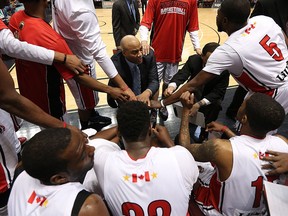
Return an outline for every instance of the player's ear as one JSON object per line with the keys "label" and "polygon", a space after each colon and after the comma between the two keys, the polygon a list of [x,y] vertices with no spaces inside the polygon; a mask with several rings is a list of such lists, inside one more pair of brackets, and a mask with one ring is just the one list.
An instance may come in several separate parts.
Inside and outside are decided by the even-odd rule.
{"label": "player's ear", "polygon": [[50,183],[53,185],[59,185],[67,183],[69,181],[68,178],[68,174],[65,172],[60,172],[60,173],[53,175],[50,179]]}
{"label": "player's ear", "polygon": [[241,119],[240,122],[242,125],[246,124],[248,121],[247,116],[248,115],[244,114]]}

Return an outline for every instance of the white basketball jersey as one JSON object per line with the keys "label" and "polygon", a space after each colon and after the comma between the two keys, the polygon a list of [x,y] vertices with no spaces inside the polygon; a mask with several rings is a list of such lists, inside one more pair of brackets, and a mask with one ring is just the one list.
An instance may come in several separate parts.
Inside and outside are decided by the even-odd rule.
{"label": "white basketball jersey", "polygon": [[0,193],[2,193],[8,190],[11,186],[14,174],[14,170],[18,162],[17,151],[18,148],[20,151],[20,143],[17,137],[14,129],[14,125],[11,118],[10,114],[5,111],[1,109],[0,110]]}
{"label": "white basketball jersey", "polygon": [[[133,160],[126,151],[110,151],[104,158],[100,158],[103,153],[97,153],[97,144],[96,147],[94,160],[105,161],[105,164],[102,164],[97,167],[97,161],[95,161],[95,171],[99,178],[99,182],[109,207],[114,215],[169,215],[173,216],[186,215],[188,211],[188,204],[192,188],[198,177],[198,169],[192,155],[184,148],[180,146],[169,148],[158,148],[152,147],[144,158]],[[182,160],[184,164],[178,164]],[[101,169],[104,170],[102,174]]]}
{"label": "white basketball jersey", "polygon": [[285,84],[288,80],[288,69],[287,65],[288,57],[288,51],[284,35],[281,29],[271,18],[264,16],[257,16],[250,19],[245,27],[231,34],[225,43],[233,48],[238,54],[243,64],[243,73],[239,76],[233,76],[237,81],[249,91],[266,93],[271,96],[275,93],[274,90]]}
{"label": "white basketball jersey", "polygon": [[27,215],[32,216],[53,216],[51,215],[71,216],[72,211],[75,200],[79,192],[83,190],[84,188],[80,183],[76,182],[72,182],[61,185],[54,185],[48,186],[41,184],[39,180],[33,178],[23,171],[16,179],[11,192],[8,203],[8,210],[9,216],[23,216]]}
{"label": "white basketball jersey", "polygon": [[224,215],[232,216],[243,215],[241,216],[250,215],[267,215],[263,200],[263,180],[277,181],[280,176],[265,176],[266,171],[261,169],[261,165],[268,163],[258,159],[264,156],[267,149],[282,152],[288,152],[288,147],[287,143],[278,137],[267,135],[265,139],[258,139],[244,135],[240,136],[237,136],[230,139],[233,151],[233,166],[232,171],[229,177],[226,181],[222,182],[218,180],[216,171],[211,180],[210,185],[206,186],[202,185],[199,190],[196,198],[197,202],[204,210],[209,215],[217,215],[216,210]]}

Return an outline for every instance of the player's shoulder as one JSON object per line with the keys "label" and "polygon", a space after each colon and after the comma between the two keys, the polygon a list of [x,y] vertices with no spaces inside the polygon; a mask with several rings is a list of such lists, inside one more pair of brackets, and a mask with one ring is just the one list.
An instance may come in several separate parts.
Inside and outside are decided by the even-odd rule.
{"label": "player's shoulder", "polygon": [[95,194],[92,194],[88,196],[84,202],[80,210],[78,215],[81,216],[99,215],[104,216],[109,216],[109,213],[102,199],[99,195]]}

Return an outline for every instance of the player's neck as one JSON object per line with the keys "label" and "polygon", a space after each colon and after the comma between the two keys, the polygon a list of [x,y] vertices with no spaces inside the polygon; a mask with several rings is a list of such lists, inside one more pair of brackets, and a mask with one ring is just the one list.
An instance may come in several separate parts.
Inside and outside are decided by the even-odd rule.
{"label": "player's neck", "polygon": [[25,13],[30,16],[39,18],[44,19],[45,19],[45,8],[43,8],[43,7],[39,5],[34,3],[29,3],[31,4],[26,4],[24,5],[25,9]]}
{"label": "player's neck", "polygon": [[254,131],[250,128],[248,128],[242,127],[240,133],[241,135],[245,135],[255,138],[260,139],[264,139],[266,137],[266,133],[258,132],[259,131]]}
{"label": "player's neck", "polygon": [[131,159],[135,160],[143,158],[145,158],[151,147],[150,142],[144,141],[140,141],[136,142],[132,142],[126,143],[129,145],[125,145],[125,148],[127,152]]}
{"label": "player's neck", "polygon": [[226,32],[228,35],[229,36],[233,33],[237,31],[247,25],[247,22],[246,22],[242,24],[232,24],[227,28]]}

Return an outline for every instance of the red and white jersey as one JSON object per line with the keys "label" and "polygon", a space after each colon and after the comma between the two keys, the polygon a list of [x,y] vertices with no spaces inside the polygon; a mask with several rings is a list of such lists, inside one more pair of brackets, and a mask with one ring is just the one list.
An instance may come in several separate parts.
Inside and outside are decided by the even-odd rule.
{"label": "red and white jersey", "polygon": [[[60,63],[54,63],[51,67],[43,64],[17,59],[16,62],[16,70],[20,93],[24,96],[28,98],[40,107],[46,112],[57,118],[62,117],[66,110],[65,99],[65,92],[62,77],[66,80],[73,78],[75,74]],[[29,16],[23,11],[18,11],[11,18],[9,24],[10,29],[19,40],[28,42],[29,43],[40,46],[60,52],[70,54],[72,53],[65,41],[58,33],[54,31],[50,25],[43,20],[44,19]]]}
{"label": "red and white jersey", "polygon": [[6,191],[11,187],[15,168],[18,162],[17,151],[20,151],[20,143],[17,137],[14,129],[14,125],[11,118],[10,114],[5,111],[1,109],[0,110],[0,193],[2,193]]}
{"label": "red and white jersey", "polygon": [[281,104],[288,114],[288,101],[286,100],[288,92],[288,51],[284,35],[280,27],[271,18],[264,16],[257,16],[250,19],[247,25],[241,29],[231,34],[226,42],[215,50],[210,56],[206,65],[203,70],[210,73],[217,74],[221,74],[224,70],[228,70],[238,83],[250,92],[260,92],[271,96]]}
{"label": "red and white jersey", "polygon": [[4,29],[8,29],[8,28],[2,20],[0,18],[0,31]]}
{"label": "red and white jersey", "polygon": [[268,163],[259,159],[265,155],[267,150],[270,150],[288,153],[288,146],[286,142],[278,137],[274,136],[268,135],[263,139],[259,139],[244,135],[231,138],[230,140],[233,152],[233,167],[230,175],[226,181],[220,182],[218,179],[216,170],[212,177],[209,184],[202,184],[195,192],[197,203],[206,215],[219,215],[219,212],[224,215],[231,216],[244,215],[266,215],[266,210],[263,198],[263,180],[268,180],[277,183],[285,183],[286,179],[282,176],[265,176],[266,171],[261,169],[261,165]]}
{"label": "red and white jersey", "polygon": [[16,179],[13,185],[11,193],[9,198],[8,205],[8,212],[9,216],[31,215],[32,216],[53,216],[51,215],[71,216],[72,211],[76,197],[77,197],[78,193],[84,189],[83,185],[78,182],[71,182],[60,185],[51,185],[47,186],[40,183],[40,181],[29,176],[24,170]]}
{"label": "red and white jersey", "polygon": [[95,146],[94,169],[105,198],[113,215],[127,215],[133,211],[136,216],[139,213],[143,215],[157,215],[160,211],[162,215],[186,215],[188,210],[188,204],[192,188],[198,177],[198,169],[193,157],[186,149],[180,146],[176,146],[171,148],[158,148],[152,147],[144,158],[133,160],[125,150],[120,150],[116,144],[102,139],[91,140],[89,144]]}
{"label": "red and white jersey", "polygon": [[190,32],[195,31],[199,29],[198,19],[197,2],[196,0],[180,0],[176,1],[164,0],[149,0],[148,4],[141,22],[141,26],[145,26],[149,29],[151,29],[152,22],[154,26],[154,33],[153,37],[152,46],[155,51],[156,62],[160,62],[177,63],[181,61],[181,58],[186,31]]}
{"label": "red and white jersey", "polygon": [[50,65],[52,64],[54,56],[54,51],[45,49],[45,48],[32,45],[25,42],[19,42],[21,41],[15,39],[12,33],[1,19],[0,20],[0,54],[6,54],[10,56],[15,58],[19,58],[27,60],[41,62],[39,63]]}

